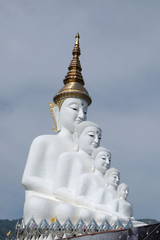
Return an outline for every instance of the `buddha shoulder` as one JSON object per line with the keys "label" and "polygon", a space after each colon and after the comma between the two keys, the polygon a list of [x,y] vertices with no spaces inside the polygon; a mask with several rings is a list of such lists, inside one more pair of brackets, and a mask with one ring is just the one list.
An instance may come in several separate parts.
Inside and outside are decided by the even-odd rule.
{"label": "buddha shoulder", "polygon": [[78,159],[76,158],[80,156],[79,155],[77,152],[65,152],[61,154],[59,158],[59,161],[64,162],[68,161],[72,161],[72,158],[74,160]]}
{"label": "buddha shoulder", "polygon": [[58,140],[58,136],[54,135],[41,135],[37,137],[33,140],[32,145],[33,146],[38,147],[45,146],[43,147],[47,146],[46,147],[50,144],[56,143],[54,144],[56,144]]}

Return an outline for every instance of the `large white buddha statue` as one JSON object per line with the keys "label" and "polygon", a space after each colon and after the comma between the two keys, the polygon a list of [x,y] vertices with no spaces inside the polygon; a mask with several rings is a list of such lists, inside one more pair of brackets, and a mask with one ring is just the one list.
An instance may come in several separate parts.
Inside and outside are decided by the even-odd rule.
{"label": "large white buddha statue", "polygon": [[81,122],[86,120],[87,110],[88,107],[91,103],[91,99],[87,91],[83,86],[84,82],[81,72],[81,67],[79,59],[80,52],[79,43],[79,35],[77,33],[75,45],[73,51],[73,58],[68,69],[70,69],[64,80],[64,86],[57,94],[54,98],[55,104],[50,104],[50,108],[52,111],[52,115],[55,119],[56,129],[59,134],[53,135],[43,135],[35,138],[31,146],[29,153],[22,180],[22,183],[25,188],[24,219],[26,223],[33,216],[38,223],[42,218],[48,216],[48,220],[55,216],[55,208],[57,203],[55,200],[52,189],[52,185],[54,181],[58,160],[61,153],[69,151],[74,151],[73,139],[72,135],[76,126]]}
{"label": "large white buddha statue", "polygon": [[99,147],[101,138],[101,128],[96,124],[87,120],[87,110],[92,101],[87,91],[84,87],[84,81],[81,72],[82,70],[79,59],[80,54],[79,41],[79,34],[77,34],[74,48],[72,53],[73,58],[68,68],[68,72],[64,80],[64,85],[53,99],[55,103],[49,103],[50,110],[56,126],[53,130],[58,133],[54,135],[42,135],[34,139],[30,149],[22,180],[22,183],[25,188],[24,219],[25,225],[33,217],[38,225],[45,217],[49,224],[51,219],[57,217],[62,224],[69,218],[75,224],[80,217],[88,224],[93,217],[100,225],[104,219],[113,220],[119,218],[126,221],[130,219],[135,225],[137,224],[133,217],[132,208],[131,204],[126,201],[128,193],[128,185],[122,184],[118,187],[120,180],[120,174],[119,170],[110,167],[111,155],[110,151],[103,147]]}

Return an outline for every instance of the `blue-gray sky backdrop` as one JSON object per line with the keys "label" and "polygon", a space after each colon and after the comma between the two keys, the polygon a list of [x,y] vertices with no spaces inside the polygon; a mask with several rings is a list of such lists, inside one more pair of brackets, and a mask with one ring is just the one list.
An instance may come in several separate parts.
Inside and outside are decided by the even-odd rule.
{"label": "blue-gray sky backdrop", "polygon": [[88,112],[88,119],[96,122],[102,127],[103,133],[102,146],[106,147],[112,151],[112,165],[121,171],[121,181],[126,183],[130,186],[129,201],[133,202],[135,218],[152,218],[160,220],[160,80],[160,1],[146,0],[95,0],[62,0],[0,0],[0,146],[1,152],[0,161],[1,165],[0,170],[0,219],[7,218],[11,219],[23,217],[24,190],[21,184],[21,180],[31,142],[38,135],[52,133],[53,122],[47,104],[62,86],[62,81],[67,72],[68,65],[71,61],[76,32],[80,33],[80,39],[82,72],[87,88],[93,100]]}

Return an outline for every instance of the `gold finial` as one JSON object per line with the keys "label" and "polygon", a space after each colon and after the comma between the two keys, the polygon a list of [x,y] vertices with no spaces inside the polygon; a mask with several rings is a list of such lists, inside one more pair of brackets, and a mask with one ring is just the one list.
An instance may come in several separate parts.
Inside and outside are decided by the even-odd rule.
{"label": "gold finial", "polygon": [[79,39],[80,37],[78,32],[75,38],[76,38],[76,39],[74,47],[72,52],[73,56],[73,58],[68,68],[69,71],[65,77],[64,81],[64,85],[65,84],[69,82],[79,82],[83,85],[84,85],[84,81],[81,73],[82,70],[79,58],[80,54],[81,54],[79,44]]}
{"label": "gold finial", "polygon": [[79,98],[81,98],[87,101],[88,105],[90,105],[92,101],[90,95],[89,97],[88,91],[82,86],[85,84],[81,72],[82,70],[79,58],[80,54],[81,54],[79,44],[79,37],[80,39],[79,33],[77,33],[75,38],[76,38],[75,44],[72,52],[73,56],[72,60],[68,68],[69,71],[68,72],[63,81],[64,82],[64,86],[56,95],[53,99],[54,101],[59,107],[60,108],[62,104],[65,99],[74,97]]}
{"label": "gold finial", "polygon": [[79,45],[79,40],[80,36],[79,33],[77,33],[75,39],[76,37],[75,45]]}

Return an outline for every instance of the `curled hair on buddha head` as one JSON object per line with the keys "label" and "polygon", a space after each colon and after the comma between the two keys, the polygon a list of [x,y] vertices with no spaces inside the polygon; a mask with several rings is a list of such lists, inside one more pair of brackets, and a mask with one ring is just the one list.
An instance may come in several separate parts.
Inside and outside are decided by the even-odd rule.
{"label": "curled hair on buddha head", "polygon": [[118,198],[120,195],[120,193],[123,188],[127,188],[129,191],[129,186],[127,184],[123,183],[122,183],[118,186],[117,190]]}
{"label": "curled hair on buddha head", "polygon": [[85,129],[89,127],[96,127],[101,130],[100,126],[93,122],[89,121],[83,121],[80,123],[75,127],[74,134],[76,134],[78,138],[79,138],[82,133],[84,130]]}
{"label": "curled hair on buddha head", "polygon": [[95,160],[98,154],[103,151],[108,152],[110,155],[111,157],[111,152],[107,149],[103,147],[99,147],[95,149],[94,149],[92,153],[92,159]]}
{"label": "curled hair on buddha head", "polygon": [[107,170],[105,176],[107,184],[106,186],[108,186],[108,179],[110,175],[114,172],[118,172],[116,173],[120,174],[120,171],[118,169],[114,168],[109,168],[111,169]]}

